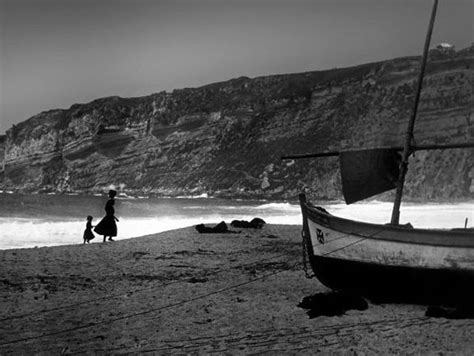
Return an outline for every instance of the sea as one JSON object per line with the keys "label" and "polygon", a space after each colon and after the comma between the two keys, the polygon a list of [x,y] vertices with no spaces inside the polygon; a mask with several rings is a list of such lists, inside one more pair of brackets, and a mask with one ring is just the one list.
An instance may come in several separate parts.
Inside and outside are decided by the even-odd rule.
{"label": "sea", "polygon": [[[301,225],[302,221],[300,208],[297,202],[273,202],[261,200],[240,200],[212,198],[205,196],[168,198],[129,197],[122,194],[116,198],[115,209],[116,215],[119,219],[117,240],[132,238],[203,223],[210,227],[224,220],[230,227],[231,220],[245,220],[249,221],[255,217],[261,218],[270,224],[280,224]],[[97,224],[104,215],[104,207],[107,200],[107,196],[93,196],[58,194],[19,194],[0,191],[0,249],[34,248],[63,245],[81,244],[88,214],[93,216],[93,225]],[[426,204],[402,203],[400,223],[409,223],[418,228],[457,228],[467,226],[472,228],[474,219],[474,202],[451,204]],[[332,214],[346,218],[375,223],[386,223],[390,221],[392,203],[386,202],[372,201],[347,205],[342,202],[327,202],[322,205]],[[92,243],[102,241],[101,237],[97,237]]]}

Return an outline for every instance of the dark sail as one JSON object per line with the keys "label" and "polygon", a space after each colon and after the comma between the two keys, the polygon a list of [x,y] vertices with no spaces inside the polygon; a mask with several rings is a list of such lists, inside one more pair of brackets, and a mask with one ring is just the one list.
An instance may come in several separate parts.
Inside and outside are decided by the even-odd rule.
{"label": "dark sail", "polygon": [[395,149],[369,149],[371,150],[351,151],[340,152],[340,168],[341,172],[343,193],[346,203],[350,204],[378,194],[388,190],[396,188],[399,172],[400,155]]}

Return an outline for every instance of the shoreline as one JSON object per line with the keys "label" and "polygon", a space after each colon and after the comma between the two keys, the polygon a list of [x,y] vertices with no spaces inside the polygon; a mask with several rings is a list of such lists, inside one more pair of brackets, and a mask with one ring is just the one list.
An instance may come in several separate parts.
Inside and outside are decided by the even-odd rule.
{"label": "shoreline", "polygon": [[[253,197],[236,195],[235,196],[227,195],[217,195],[215,196],[204,193],[197,195],[167,195],[154,193],[148,195],[135,192],[118,192],[117,199],[146,200],[173,199],[184,199],[194,200],[194,199],[248,202],[281,203],[286,203],[294,205],[300,205],[297,196],[291,199],[285,198],[273,198],[258,196]],[[0,189],[0,194],[11,195],[34,195],[57,196],[99,197],[106,197],[108,188],[100,192],[50,192],[32,191],[30,192],[18,190],[4,190]],[[441,205],[444,204],[474,204],[474,198],[470,197],[461,198],[453,200],[451,199],[438,199],[428,200],[420,198],[413,198],[405,197],[402,203],[411,204]],[[356,203],[364,204],[371,203],[393,203],[393,198],[388,197],[380,199],[370,198]],[[319,200],[320,204],[326,205],[337,204],[345,204],[344,198],[338,199],[323,199]]]}
{"label": "shoreline", "polygon": [[296,306],[304,297],[329,291],[315,279],[306,279],[301,268],[301,246],[300,225],[265,225],[263,229],[241,229],[239,234],[200,234],[190,227],[113,242],[0,251],[0,298],[2,305],[0,312],[0,353],[28,354],[89,353],[162,353],[171,354],[234,353],[312,354],[316,352],[337,353],[432,353],[439,352],[469,354],[474,348],[471,332],[474,325],[474,320],[450,320],[425,317],[426,306],[369,304],[367,311],[351,310],[340,316],[309,318],[305,310]]}
{"label": "shoreline", "polygon": [[[146,201],[139,199],[126,199],[118,198],[118,208],[120,221],[118,239],[136,238],[143,235],[168,231],[178,228],[200,224],[215,224],[223,220],[229,225],[232,220],[250,220],[255,217],[263,218],[267,223],[301,225],[301,210],[299,205],[289,203],[232,201],[208,199],[202,200],[159,199]],[[0,250],[81,244],[85,224],[85,214],[94,216],[94,223],[98,222],[103,214],[103,197],[94,197],[76,196],[72,197],[52,196],[7,196],[1,198],[0,209],[4,216],[0,218],[1,237]],[[411,223],[414,228],[429,229],[444,229],[463,228],[467,223],[467,227],[473,227],[474,219],[474,202],[453,204],[420,204],[407,202],[402,205],[402,223]],[[376,224],[383,224],[389,221],[392,209],[392,204],[378,201],[348,205],[335,202],[324,206],[330,213],[342,218]],[[96,243],[102,238],[97,235],[91,243]]]}

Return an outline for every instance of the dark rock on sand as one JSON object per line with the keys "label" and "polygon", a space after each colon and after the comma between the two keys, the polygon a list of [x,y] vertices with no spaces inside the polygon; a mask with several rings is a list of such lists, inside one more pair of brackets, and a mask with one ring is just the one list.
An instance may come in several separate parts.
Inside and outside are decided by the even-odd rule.
{"label": "dark rock on sand", "polygon": [[227,224],[223,221],[220,222],[220,223],[213,227],[208,227],[203,224],[199,224],[195,226],[195,229],[200,233],[238,233],[240,232],[230,230],[228,229]]}
{"label": "dark rock on sand", "polygon": [[359,296],[341,293],[339,292],[331,292],[327,293],[320,293],[310,296],[304,297],[302,301],[297,305],[304,309],[308,309],[307,313],[310,318],[314,318],[320,316],[340,316],[349,310],[365,310],[368,308],[368,304],[366,300]]}
{"label": "dark rock on sand", "polygon": [[208,227],[203,224],[199,224],[195,227],[198,232],[201,233],[226,233],[228,230],[227,224],[223,221],[213,227]]}
{"label": "dark rock on sand", "polygon": [[231,226],[241,228],[248,228],[261,229],[266,223],[263,219],[259,218],[255,218],[250,221],[250,222],[243,220],[234,220],[231,222]]}
{"label": "dark rock on sand", "polygon": [[474,306],[460,306],[456,307],[436,306],[429,306],[425,312],[425,316],[430,317],[436,318],[457,319],[474,319]]}

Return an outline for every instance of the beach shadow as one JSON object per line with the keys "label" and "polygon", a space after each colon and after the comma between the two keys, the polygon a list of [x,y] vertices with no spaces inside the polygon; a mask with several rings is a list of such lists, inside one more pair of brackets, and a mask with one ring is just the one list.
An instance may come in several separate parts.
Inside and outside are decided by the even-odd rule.
{"label": "beach shadow", "polygon": [[433,305],[435,306],[429,306],[425,312],[425,316],[434,318],[457,319],[474,319],[474,306],[471,305],[467,306],[459,306],[455,307],[439,306]]}
{"label": "beach shadow", "polygon": [[474,319],[474,304],[469,297],[460,298],[459,296],[454,295],[449,298],[441,298],[436,295],[426,296],[408,295],[396,296],[392,295],[391,297],[385,296],[372,296],[368,297],[370,302],[377,305],[386,304],[412,304],[422,306],[426,306],[425,316],[434,318],[457,319]]}
{"label": "beach shadow", "polygon": [[366,300],[360,296],[342,293],[340,292],[329,292],[325,293],[318,293],[314,295],[304,297],[302,301],[297,306],[307,310],[307,313],[310,318],[314,318],[320,316],[340,316],[351,310],[365,310],[368,308],[368,304]]}

